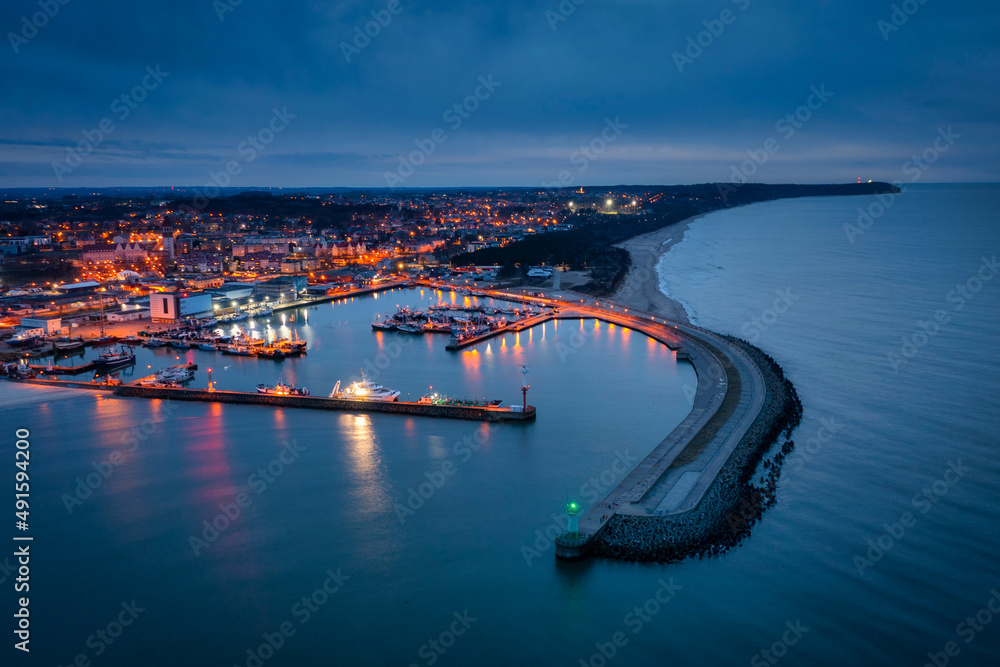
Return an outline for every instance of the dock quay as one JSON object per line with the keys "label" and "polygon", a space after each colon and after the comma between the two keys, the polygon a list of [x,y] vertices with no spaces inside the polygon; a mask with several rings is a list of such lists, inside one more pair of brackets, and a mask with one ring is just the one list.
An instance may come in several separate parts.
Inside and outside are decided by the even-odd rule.
{"label": "dock quay", "polygon": [[471,336],[458,341],[452,339],[445,348],[450,351],[457,351],[465,348],[485,341],[497,336],[507,333],[516,333],[551,320],[555,317],[557,311],[549,311],[536,315],[487,331],[475,336]]}
{"label": "dock quay", "polygon": [[[54,365],[51,367],[57,369],[57,374],[76,375],[81,374],[95,369],[94,362],[88,362],[83,364],[75,366],[60,366]],[[50,373],[48,365],[39,365],[29,364],[30,370],[40,373]]]}
{"label": "dock quay", "polygon": [[164,387],[149,387],[139,386],[136,381],[121,385],[111,385],[99,383],[41,379],[18,379],[10,381],[51,386],[106,391],[117,397],[159,399],[294,408],[299,408],[355,412],[381,413],[487,422],[527,422],[536,419],[536,408],[528,405],[525,411],[520,406],[506,407],[448,405],[396,401],[390,402],[369,401],[307,396],[266,394],[259,393]]}

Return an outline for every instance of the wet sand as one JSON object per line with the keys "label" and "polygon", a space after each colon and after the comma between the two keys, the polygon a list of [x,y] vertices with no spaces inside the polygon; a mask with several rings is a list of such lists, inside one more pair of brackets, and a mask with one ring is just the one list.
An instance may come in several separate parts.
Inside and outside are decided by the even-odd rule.
{"label": "wet sand", "polygon": [[689,323],[688,314],[680,303],[664,295],[660,289],[660,282],[656,267],[661,257],[675,244],[681,241],[689,227],[689,223],[702,216],[695,216],[649,233],[634,237],[615,246],[627,250],[632,258],[630,270],[611,299],[628,307],[658,315],[678,322]]}

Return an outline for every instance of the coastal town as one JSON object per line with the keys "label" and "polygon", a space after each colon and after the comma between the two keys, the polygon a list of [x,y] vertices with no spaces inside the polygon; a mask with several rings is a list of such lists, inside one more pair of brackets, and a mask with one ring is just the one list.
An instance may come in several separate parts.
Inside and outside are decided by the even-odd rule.
{"label": "coastal town", "polygon": [[[16,353],[48,342],[97,339],[109,335],[133,336],[140,330],[157,331],[200,320],[226,320],[329,297],[369,290],[411,279],[437,280],[464,286],[552,283],[553,267],[543,264],[453,264],[453,259],[488,249],[505,247],[529,237],[570,230],[604,216],[639,213],[645,201],[633,192],[581,191],[554,195],[528,190],[393,194],[356,192],[312,194],[252,191],[202,202],[195,196],[158,191],[84,193],[54,196],[43,193],[8,194],[0,204],[0,354]],[[573,276],[586,283],[588,266]]]}

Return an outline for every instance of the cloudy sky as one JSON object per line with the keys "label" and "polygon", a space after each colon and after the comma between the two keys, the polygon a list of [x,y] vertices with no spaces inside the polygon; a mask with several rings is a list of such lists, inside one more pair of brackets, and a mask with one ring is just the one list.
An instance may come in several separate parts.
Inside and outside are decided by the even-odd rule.
{"label": "cloudy sky", "polygon": [[0,187],[206,185],[214,177],[235,186],[539,186],[560,179],[570,185],[684,183],[734,180],[740,170],[760,182],[910,181],[906,163],[921,155],[933,161],[919,170],[922,182],[1000,181],[1000,9],[995,2],[926,0],[888,1],[704,0],[509,0],[502,3],[416,0],[264,3],[257,0],[177,0],[167,3],[114,2],[103,0],[7,0],[0,11],[3,94],[0,98]]}

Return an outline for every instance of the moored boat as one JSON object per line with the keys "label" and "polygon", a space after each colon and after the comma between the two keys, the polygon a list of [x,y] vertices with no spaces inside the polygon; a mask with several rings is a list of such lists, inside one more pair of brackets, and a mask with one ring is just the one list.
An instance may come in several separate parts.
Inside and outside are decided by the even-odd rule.
{"label": "moored boat", "polygon": [[287,384],[283,382],[280,376],[278,382],[273,386],[261,383],[256,386],[257,392],[262,394],[283,395],[293,395],[308,396],[310,392],[304,387],[297,387],[292,384]]}
{"label": "moored boat", "polygon": [[153,375],[156,380],[160,382],[171,383],[180,383],[189,381],[194,378],[194,371],[185,366],[173,366],[168,368],[156,371]]}
{"label": "moored boat", "polygon": [[257,356],[275,359],[282,359],[286,356],[286,352],[279,347],[273,346],[263,346],[258,348],[256,352]]}
{"label": "moored boat", "polygon": [[135,363],[135,355],[132,350],[128,345],[122,345],[118,348],[113,348],[100,355],[93,363],[96,368],[104,369],[119,366],[133,364]]}
{"label": "moored boat", "polygon": [[399,391],[390,389],[370,381],[365,376],[363,368],[361,374],[361,380],[353,382],[345,390],[340,390],[340,381],[338,381],[330,395],[331,398],[354,400],[385,402],[397,401],[400,395]]}

